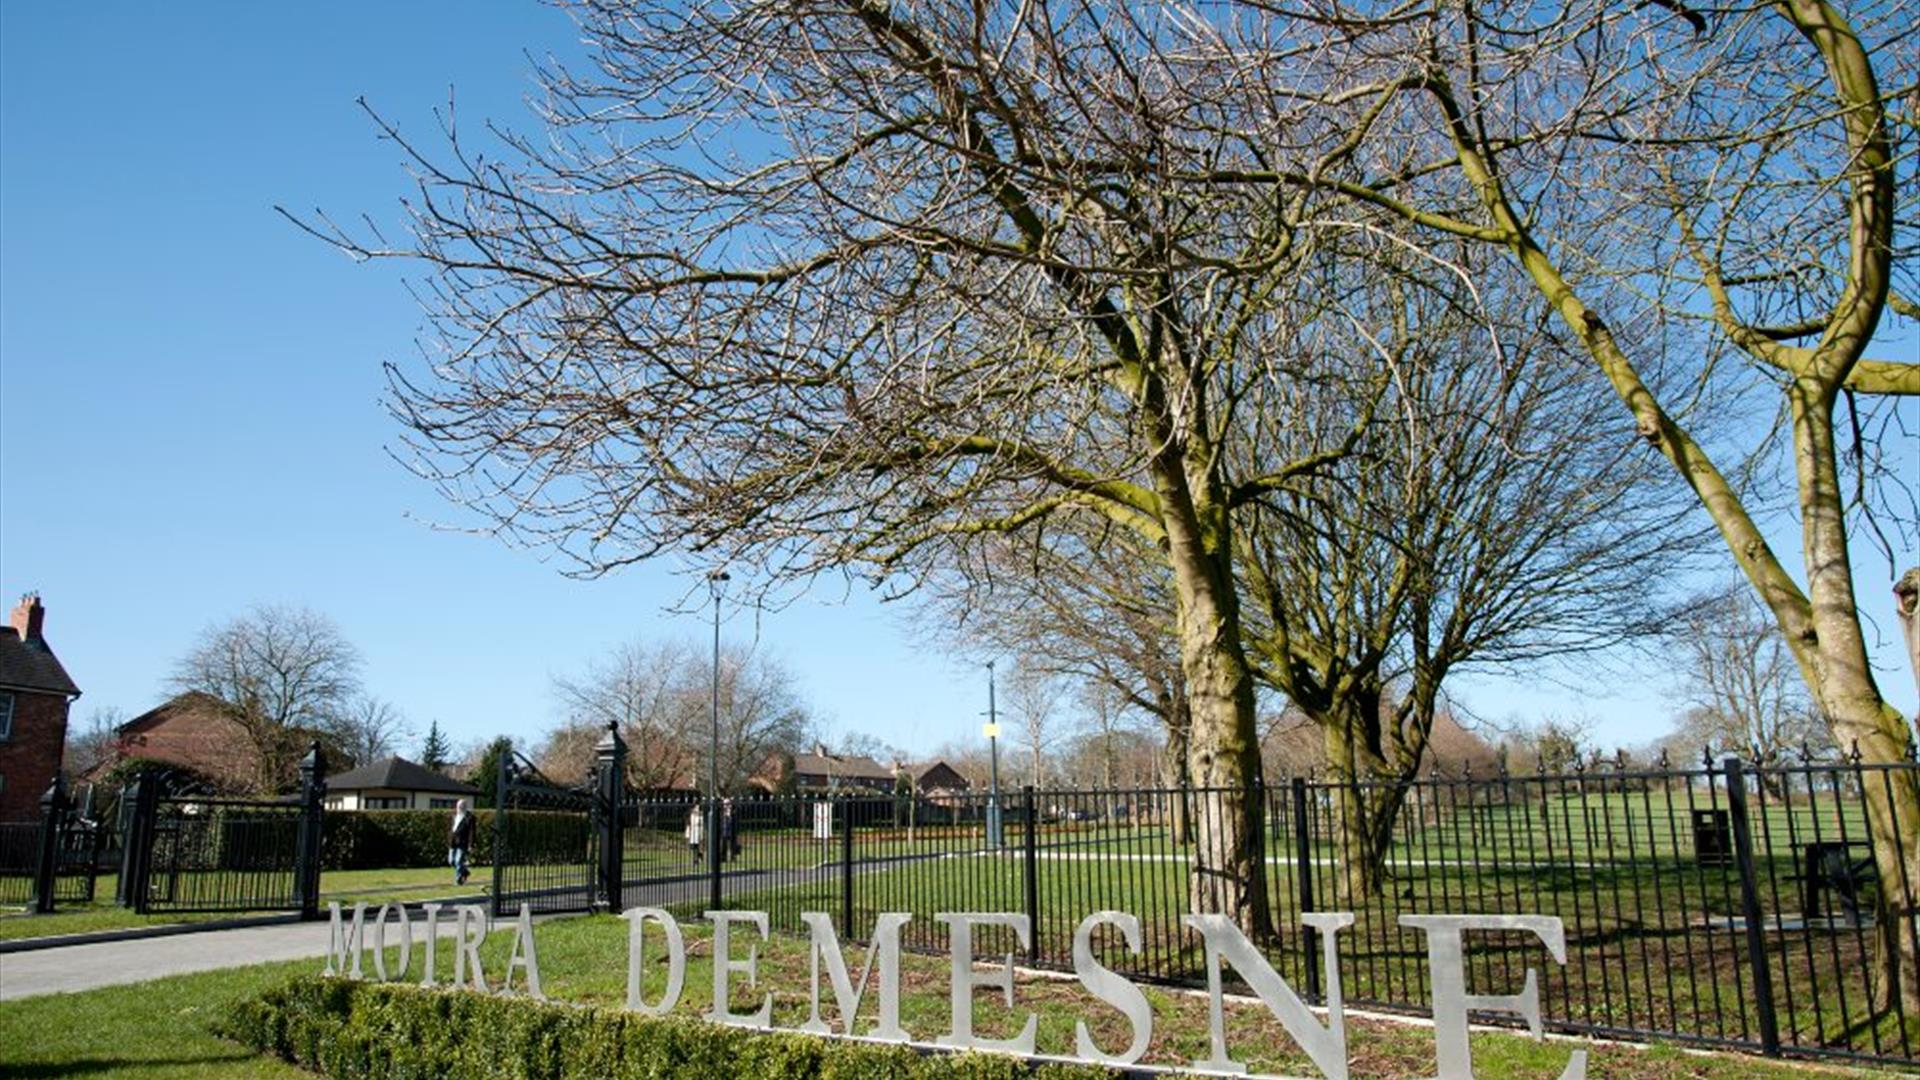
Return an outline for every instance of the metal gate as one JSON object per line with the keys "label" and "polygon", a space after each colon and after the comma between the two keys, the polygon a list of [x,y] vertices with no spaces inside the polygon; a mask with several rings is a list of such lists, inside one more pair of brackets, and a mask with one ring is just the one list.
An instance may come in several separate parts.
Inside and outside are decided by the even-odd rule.
{"label": "metal gate", "polygon": [[553,783],[517,752],[501,755],[493,820],[492,851],[493,874],[492,905],[495,916],[515,915],[523,902],[535,913],[578,912],[590,910],[602,899],[597,872],[604,809],[592,786],[570,787]]}
{"label": "metal gate", "polygon": [[302,763],[299,794],[280,799],[241,799],[183,790],[166,774],[152,772],[138,779],[124,800],[128,802],[119,902],[143,913],[295,911],[308,918],[317,917],[324,767],[317,745]]}

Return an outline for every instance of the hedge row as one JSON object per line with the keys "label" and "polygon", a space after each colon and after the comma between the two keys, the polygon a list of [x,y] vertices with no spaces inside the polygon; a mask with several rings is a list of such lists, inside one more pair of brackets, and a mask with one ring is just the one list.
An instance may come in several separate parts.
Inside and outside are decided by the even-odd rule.
{"label": "hedge row", "polygon": [[[446,862],[450,812],[443,810],[373,810],[365,811],[334,811],[323,814],[322,868],[337,870],[441,866]],[[589,849],[589,822],[584,814],[549,811],[513,811],[512,816],[515,861],[529,862],[586,861]],[[477,810],[475,850],[469,856],[474,863],[488,864],[493,861],[494,810]]]}
{"label": "hedge row", "polygon": [[748,1076],[773,1080],[1108,1080],[1118,1074],[1093,1066],[1034,1064],[1003,1055],[935,1053],[924,1055],[904,1046],[827,1039],[787,1032],[755,1032],[678,1017],[655,1018],[633,1013],[537,1002],[530,999],[309,976],[234,1005],[215,1024],[216,1033],[336,1080],[494,1080],[601,1080],[712,1080],[717,1077]]}

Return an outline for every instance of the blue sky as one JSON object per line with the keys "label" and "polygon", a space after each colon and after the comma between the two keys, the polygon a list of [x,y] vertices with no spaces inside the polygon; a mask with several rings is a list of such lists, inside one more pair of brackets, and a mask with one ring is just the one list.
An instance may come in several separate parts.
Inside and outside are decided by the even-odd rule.
{"label": "blue sky", "polygon": [[[454,515],[384,452],[396,433],[379,405],[382,360],[409,360],[422,322],[394,266],[359,267],[283,222],[275,204],[391,219],[407,181],[396,148],[379,142],[354,100],[361,95],[412,133],[426,132],[452,88],[465,126],[488,117],[524,124],[530,53],[569,55],[574,39],[566,15],[528,0],[491,3],[175,4],[0,4],[0,594],[40,589],[48,606],[49,636],[86,693],[78,712],[113,705],[133,714],[161,700],[168,668],[202,628],[260,601],[300,603],[330,614],[366,655],[365,682],[422,727],[435,717],[461,742],[503,732],[532,738],[554,721],[549,680],[634,635],[705,637],[703,616],[668,614],[687,586],[668,565],[647,565],[595,581],[573,581],[536,555],[425,525]],[[834,587],[781,613],[730,622],[800,673],[806,694],[835,731],[858,730],[916,751],[977,732],[985,682],[979,670],[918,646],[896,610]],[[1463,683],[1465,699],[1487,718],[1550,713],[1590,718],[1608,743],[1645,740],[1664,729],[1670,710],[1648,680],[1610,679],[1570,686],[1523,675]],[[1884,664],[1898,660],[1882,560],[1862,560],[1862,594],[1887,636]],[[1911,713],[1912,678],[1890,666],[1882,686]]]}

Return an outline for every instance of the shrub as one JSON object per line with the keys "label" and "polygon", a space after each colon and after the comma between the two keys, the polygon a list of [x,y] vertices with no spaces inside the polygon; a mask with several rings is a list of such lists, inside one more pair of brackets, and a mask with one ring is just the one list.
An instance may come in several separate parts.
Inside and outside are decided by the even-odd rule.
{"label": "shrub", "polygon": [[[330,811],[323,816],[322,868],[334,870],[436,866],[445,864],[450,810],[370,810],[366,811]],[[512,814],[516,860],[527,862],[585,862],[589,851],[589,822],[585,814],[550,811],[516,811]],[[493,860],[494,810],[477,810],[474,862],[489,863]]]}
{"label": "shrub", "polygon": [[772,1080],[865,1080],[1104,1080],[1117,1074],[1094,1066],[1027,1063],[1008,1056],[917,1051],[897,1045],[824,1039],[790,1032],[756,1032],[679,1017],[654,1018],[633,1013],[538,1002],[529,999],[308,976],[232,1006],[215,1024],[216,1033],[337,1080],[434,1078],[540,1080],[588,1079],[708,1080],[722,1076],[750,1076]]}

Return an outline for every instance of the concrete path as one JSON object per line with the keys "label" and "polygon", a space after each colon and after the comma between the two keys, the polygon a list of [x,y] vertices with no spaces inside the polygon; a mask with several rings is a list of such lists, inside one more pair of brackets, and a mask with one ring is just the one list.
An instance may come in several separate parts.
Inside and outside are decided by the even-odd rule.
{"label": "concrete path", "polygon": [[[144,981],[158,977],[309,957],[314,958],[316,973],[329,947],[329,922],[323,921],[226,929],[131,940],[86,943],[32,951],[0,954],[0,1001],[51,993],[70,992]],[[452,935],[456,920],[444,917],[437,926],[441,937]],[[424,929],[416,918],[416,932]]]}

